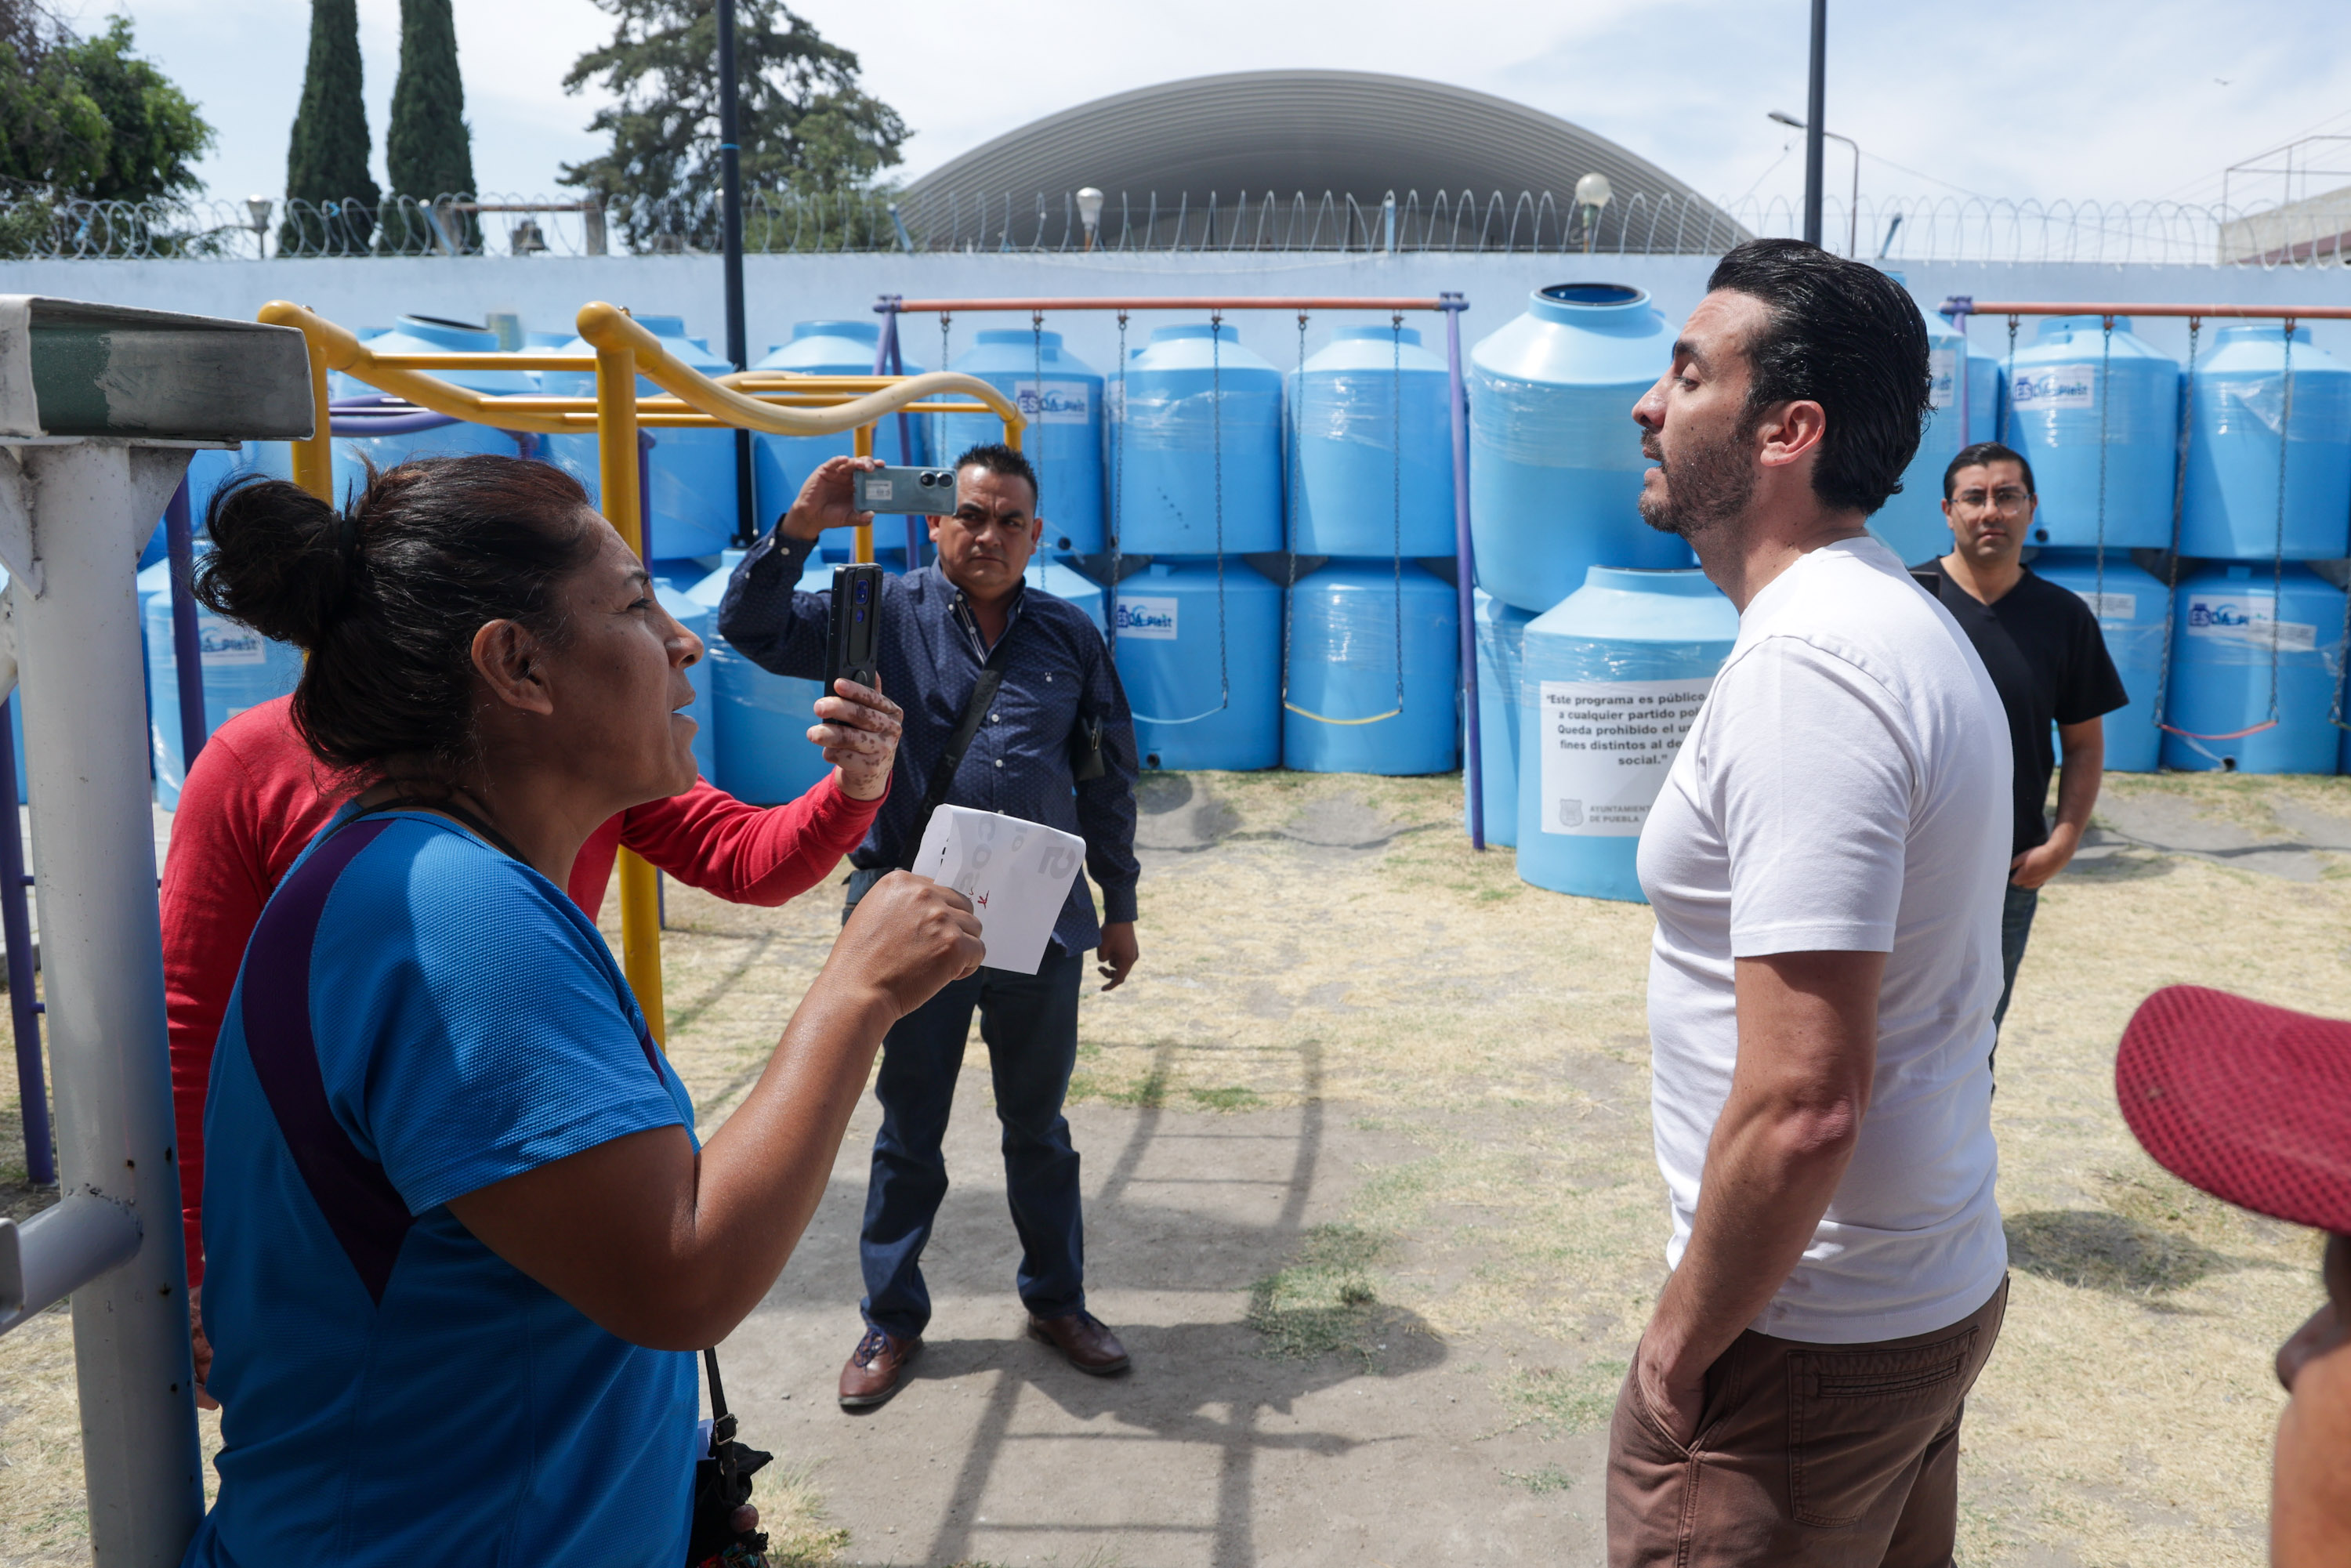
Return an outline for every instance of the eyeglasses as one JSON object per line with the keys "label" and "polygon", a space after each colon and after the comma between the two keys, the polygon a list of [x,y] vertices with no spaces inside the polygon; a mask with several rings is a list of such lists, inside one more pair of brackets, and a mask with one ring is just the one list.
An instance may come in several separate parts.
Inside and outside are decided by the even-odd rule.
{"label": "eyeglasses", "polygon": [[1974,511],[1992,510],[2003,513],[2014,513],[2023,510],[2032,497],[2021,487],[2003,486],[1988,496],[1983,491],[1971,489],[1957,493],[1951,499],[1959,506]]}

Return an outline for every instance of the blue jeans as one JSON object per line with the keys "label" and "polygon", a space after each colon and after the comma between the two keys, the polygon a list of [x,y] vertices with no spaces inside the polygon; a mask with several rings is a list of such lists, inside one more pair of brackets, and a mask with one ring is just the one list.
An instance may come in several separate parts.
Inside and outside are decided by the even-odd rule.
{"label": "blue jeans", "polygon": [[918,1262],[948,1185],[942,1145],[975,1007],[989,1056],[1011,1214],[1023,1250],[1016,1288],[1031,1312],[1048,1318],[1079,1312],[1084,1305],[1080,1163],[1062,1109],[1076,1051],[1078,1003],[1084,956],[1050,949],[1034,977],[986,967],[947,987],[893,1027],[885,1038],[876,1092],[884,1117],[875,1141],[861,1243],[865,1321],[902,1340],[920,1336],[932,1308]]}
{"label": "blue jeans", "polygon": [[1995,1039],[1988,1067],[1996,1063],[1998,1035],[2011,998],[2016,978],[2037,908],[2038,890],[2021,887],[2011,883],[2005,885],[2001,933],[2003,988],[1994,1011]]}

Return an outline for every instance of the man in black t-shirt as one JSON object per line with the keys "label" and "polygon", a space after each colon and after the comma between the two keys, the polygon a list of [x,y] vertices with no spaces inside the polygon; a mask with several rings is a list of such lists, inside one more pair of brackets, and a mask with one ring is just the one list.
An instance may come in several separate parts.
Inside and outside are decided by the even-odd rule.
{"label": "man in black t-shirt", "polygon": [[[2083,598],[2034,574],[2020,560],[2037,506],[2032,470],[2023,456],[1999,443],[1980,443],[1961,450],[1946,469],[1942,507],[1956,541],[1951,554],[1911,569],[1914,577],[1950,612],[1976,646],[2007,712],[2014,761],[2014,839],[2001,934],[2004,985],[1994,1016],[1996,1029],[2004,1019],[2037,904],[2038,890],[2070,862],[2092,815],[2103,773],[2103,716],[2129,700],[2105,645],[2097,619]],[[2044,809],[2053,766],[2052,723],[2063,754],[2056,823],[2046,821]]]}

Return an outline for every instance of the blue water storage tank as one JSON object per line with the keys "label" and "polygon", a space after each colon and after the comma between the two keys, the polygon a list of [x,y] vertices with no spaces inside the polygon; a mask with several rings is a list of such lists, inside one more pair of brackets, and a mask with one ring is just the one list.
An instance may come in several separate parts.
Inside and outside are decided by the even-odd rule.
{"label": "blue water storage tank", "polygon": [[2339,559],[2351,552],[2351,368],[2315,348],[2307,327],[2295,328],[2292,348],[2291,430],[2286,434],[2282,509],[2280,447],[2287,419],[2286,345],[2283,323],[2240,323],[2220,327],[2213,352],[2198,366],[2192,386],[2191,427],[2179,550],[2187,557],[2268,560],[2276,553],[2289,559]]}
{"label": "blue water storage tank", "polygon": [[[361,482],[363,457],[382,470],[412,458],[485,454],[516,457],[523,450],[514,436],[493,427],[464,422],[454,422],[427,430],[384,435],[338,437],[334,444],[338,493]],[[370,350],[379,353],[496,353],[501,349],[496,335],[484,326],[407,314],[391,329],[367,341]],[[528,394],[538,389],[529,372],[444,369],[429,373],[468,390],[493,394]],[[374,388],[354,384],[350,396],[380,395]]]}
{"label": "blue water storage tank", "polygon": [[2009,377],[2005,442],[2024,455],[2034,469],[2039,503],[2030,543],[2061,549],[2165,548],[2170,540],[2177,453],[2179,367],[2131,332],[2129,318],[2116,317],[2110,341],[2097,316],[2045,319],[2035,341],[2014,353]]}
{"label": "blue water storage tank", "polygon": [[1470,353],[1471,509],[1477,585],[1520,608],[1541,614],[1581,588],[1592,565],[1661,569],[1688,567],[1693,558],[1682,539],[1651,529],[1637,514],[1637,499],[1648,464],[1630,413],[1634,403],[1669,366],[1673,330],[1640,289],[1614,284],[1573,282],[1536,290],[1527,311],[1477,344]]}
{"label": "blue water storage tank", "polygon": [[1120,490],[1115,525],[1123,554],[1206,557],[1282,550],[1282,377],[1270,364],[1239,344],[1236,328],[1202,323],[1160,327],[1128,360],[1122,410],[1111,410],[1112,481]]}
{"label": "blue water storage tank", "polygon": [[[715,729],[712,781],[723,791],[758,805],[773,805],[797,799],[831,770],[819,750],[806,739],[806,732],[816,721],[812,707],[823,690],[819,680],[778,676],[754,664],[722,638],[714,636],[709,641],[710,688]],[[695,586],[689,596],[715,612],[743,551],[724,551],[721,566]],[[811,560],[797,587],[803,591],[830,591],[832,567]]]}
{"label": "blue water storage tank", "polygon": [[[1523,730],[1520,691],[1524,632],[1535,615],[1493,597],[1481,589],[1473,589],[1473,623],[1479,697],[1480,785],[1485,842],[1493,846],[1512,846],[1517,842],[1518,779]],[[1468,800],[1465,793],[1464,818],[1468,826]],[[1468,746],[1465,725],[1464,747]]]}
{"label": "blue water storage tank", "polygon": [[658,599],[664,610],[704,643],[704,657],[686,669],[695,697],[685,711],[698,725],[693,743],[697,769],[705,779],[716,779],[716,708],[712,695],[712,654],[717,642],[715,602],[704,602],[693,591],[707,575],[700,564],[690,559],[653,563],[651,569]]}
{"label": "blue water storage tank", "polygon": [[[979,377],[1014,399],[1028,421],[1021,449],[1040,472],[1039,514],[1046,522],[1044,549],[1090,555],[1103,550],[1102,376],[1065,350],[1061,333],[1013,329],[981,329],[975,347],[956,357],[947,368]],[[1002,422],[992,414],[936,415],[936,460],[945,464],[973,445],[1003,440]],[[890,519],[879,519],[877,529],[887,530]]]}
{"label": "blue water storage tank", "polygon": [[1585,585],[1525,628],[1521,686],[1523,735],[1520,762],[1517,870],[1533,885],[1588,896],[1642,902],[1635,867],[1638,835],[1675,756],[1738,634],[1738,612],[1699,571],[1590,568]]}
{"label": "blue water storage tank", "polygon": [[2154,772],[2158,768],[2162,737],[2155,719],[2155,703],[2164,664],[2167,590],[2161,581],[2135,565],[2126,554],[2107,552],[2102,573],[2095,552],[2044,551],[2030,564],[2032,572],[2079,595],[2096,613],[2106,647],[2130,698],[2126,707],[2104,716],[2104,768],[2109,772]]}
{"label": "blue water storage tank", "polygon": [[1024,580],[1029,586],[1074,603],[1083,611],[1098,630],[1107,630],[1105,592],[1102,586],[1059,560],[1040,554],[1032,557],[1024,572]]}
{"label": "blue water storage tank", "polygon": [[1302,771],[1414,775],[1450,771],[1458,766],[1459,726],[1459,620],[1455,589],[1415,563],[1335,560],[1298,580],[1291,591],[1288,641],[1288,695],[1283,718],[1283,765]]}
{"label": "blue water storage tank", "polygon": [[[754,369],[789,371],[815,375],[872,376],[880,329],[874,321],[810,320],[794,323],[791,339],[756,362]],[[755,514],[764,528],[787,509],[811,472],[827,458],[853,453],[853,434],[846,431],[823,437],[786,437],[762,434],[754,436]],[[901,447],[898,418],[890,415],[875,425],[874,455],[893,465],[920,465],[931,460],[927,416],[910,416],[906,421],[909,441]],[[876,526],[885,539],[900,520],[885,517]],[[906,356],[903,368],[908,376],[922,373],[924,367]]]}
{"label": "blue water storage tank", "polygon": [[[207,737],[236,714],[293,691],[303,671],[302,651],[271,640],[198,605],[197,622]],[[168,562],[157,562],[138,576],[148,674],[150,727],[157,800],[166,810],[175,810],[186,770],[180,721],[178,672],[173,637]]]}
{"label": "blue water storage tank", "polygon": [[[2179,584],[2171,664],[2161,759],[2165,767],[2191,770],[2230,769],[2250,773],[2330,773],[2337,767],[2338,741],[2331,718],[2343,643],[2345,595],[2301,565],[2285,565],[2274,593],[2269,567],[2234,564],[2200,570]],[[2273,668],[2276,725],[2247,734],[2270,719]]]}
{"label": "blue water storage tank", "polygon": [[[731,429],[653,428],[641,432],[653,443],[643,457],[647,507],[643,549],[648,559],[677,559],[716,554],[729,546],[737,525],[735,434]],[[732,367],[700,340],[686,337],[682,317],[639,314],[634,321],[656,336],[670,355],[709,377],[730,373]],[[544,436],[545,455],[574,474],[587,489],[592,504],[601,506],[598,438],[592,434]],[[550,395],[595,396],[595,376],[590,372],[539,371],[543,390]],[[575,338],[558,351],[568,354],[593,354],[593,346]],[[653,382],[641,375],[637,383],[640,395],[664,395]]]}
{"label": "blue water storage tank", "polygon": [[1949,552],[1952,538],[1940,508],[1942,476],[1950,459],[1960,450],[1963,422],[1972,440],[1991,439],[1990,426],[1977,423],[1960,418],[1959,400],[1963,387],[1971,397],[1976,384],[1965,339],[1939,313],[1922,311],[1929,349],[1931,416],[1921,434],[1918,450],[1901,477],[1902,488],[1869,519],[1869,529],[1907,563],[1919,563]]}
{"label": "blue water storage tank", "polygon": [[1139,751],[1146,768],[1249,770],[1275,768],[1280,760],[1280,679],[1282,591],[1238,559],[1213,562],[1162,560],[1123,580],[1114,590],[1116,663],[1135,718]]}
{"label": "blue water storage tank", "polygon": [[1340,327],[1333,340],[1287,380],[1293,439],[1289,548],[1301,554],[1351,558],[1446,558],[1457,553],[1449,375],[1444,361],[1421,346],[1418,330],[1378,325]]}

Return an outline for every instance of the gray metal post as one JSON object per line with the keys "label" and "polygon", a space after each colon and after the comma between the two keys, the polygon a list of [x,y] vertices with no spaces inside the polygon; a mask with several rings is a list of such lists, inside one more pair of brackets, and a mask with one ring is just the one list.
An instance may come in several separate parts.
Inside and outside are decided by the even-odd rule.
{"label": "gray metal post", "polygon": [[1806,123],[1805,175],[1803,204],[1803,240],[1816,246],[1823,243],[1823,209],[1825,40],[1827,0],[1812,0],[1807,120]]}
{"label": "gray metal post", "polygon": [[41,829],[37,895],[62,1190],[68,1203],[94,1199],[136,1218],[141,1241],[128,1261],[74,1291],[72,1300],[86,1481],[94,1558],[99,1568],[175,1568],[203,1510],[162,973],[132,519],[152,520],[160,507],[158,465],[183,472],[187,454],[89,440],[19,448],[41,575],[37,589],[19,580],[14,596],[30,798]]}
{"label": "gray metal post", "polygon": [[[748,367],[743,269],[744,243],[739,147],[739,92],[737,63],[735,0],[716,0],[716,65],[719,92],[723,290],[726,356],[736,371]],[[751,432],[737,428],[734,433],[737,493],[737,544],[747,549],[757,537],[759,520],[755,516],[753,446]],[[649,548],[645,559],[653,559]]]}

